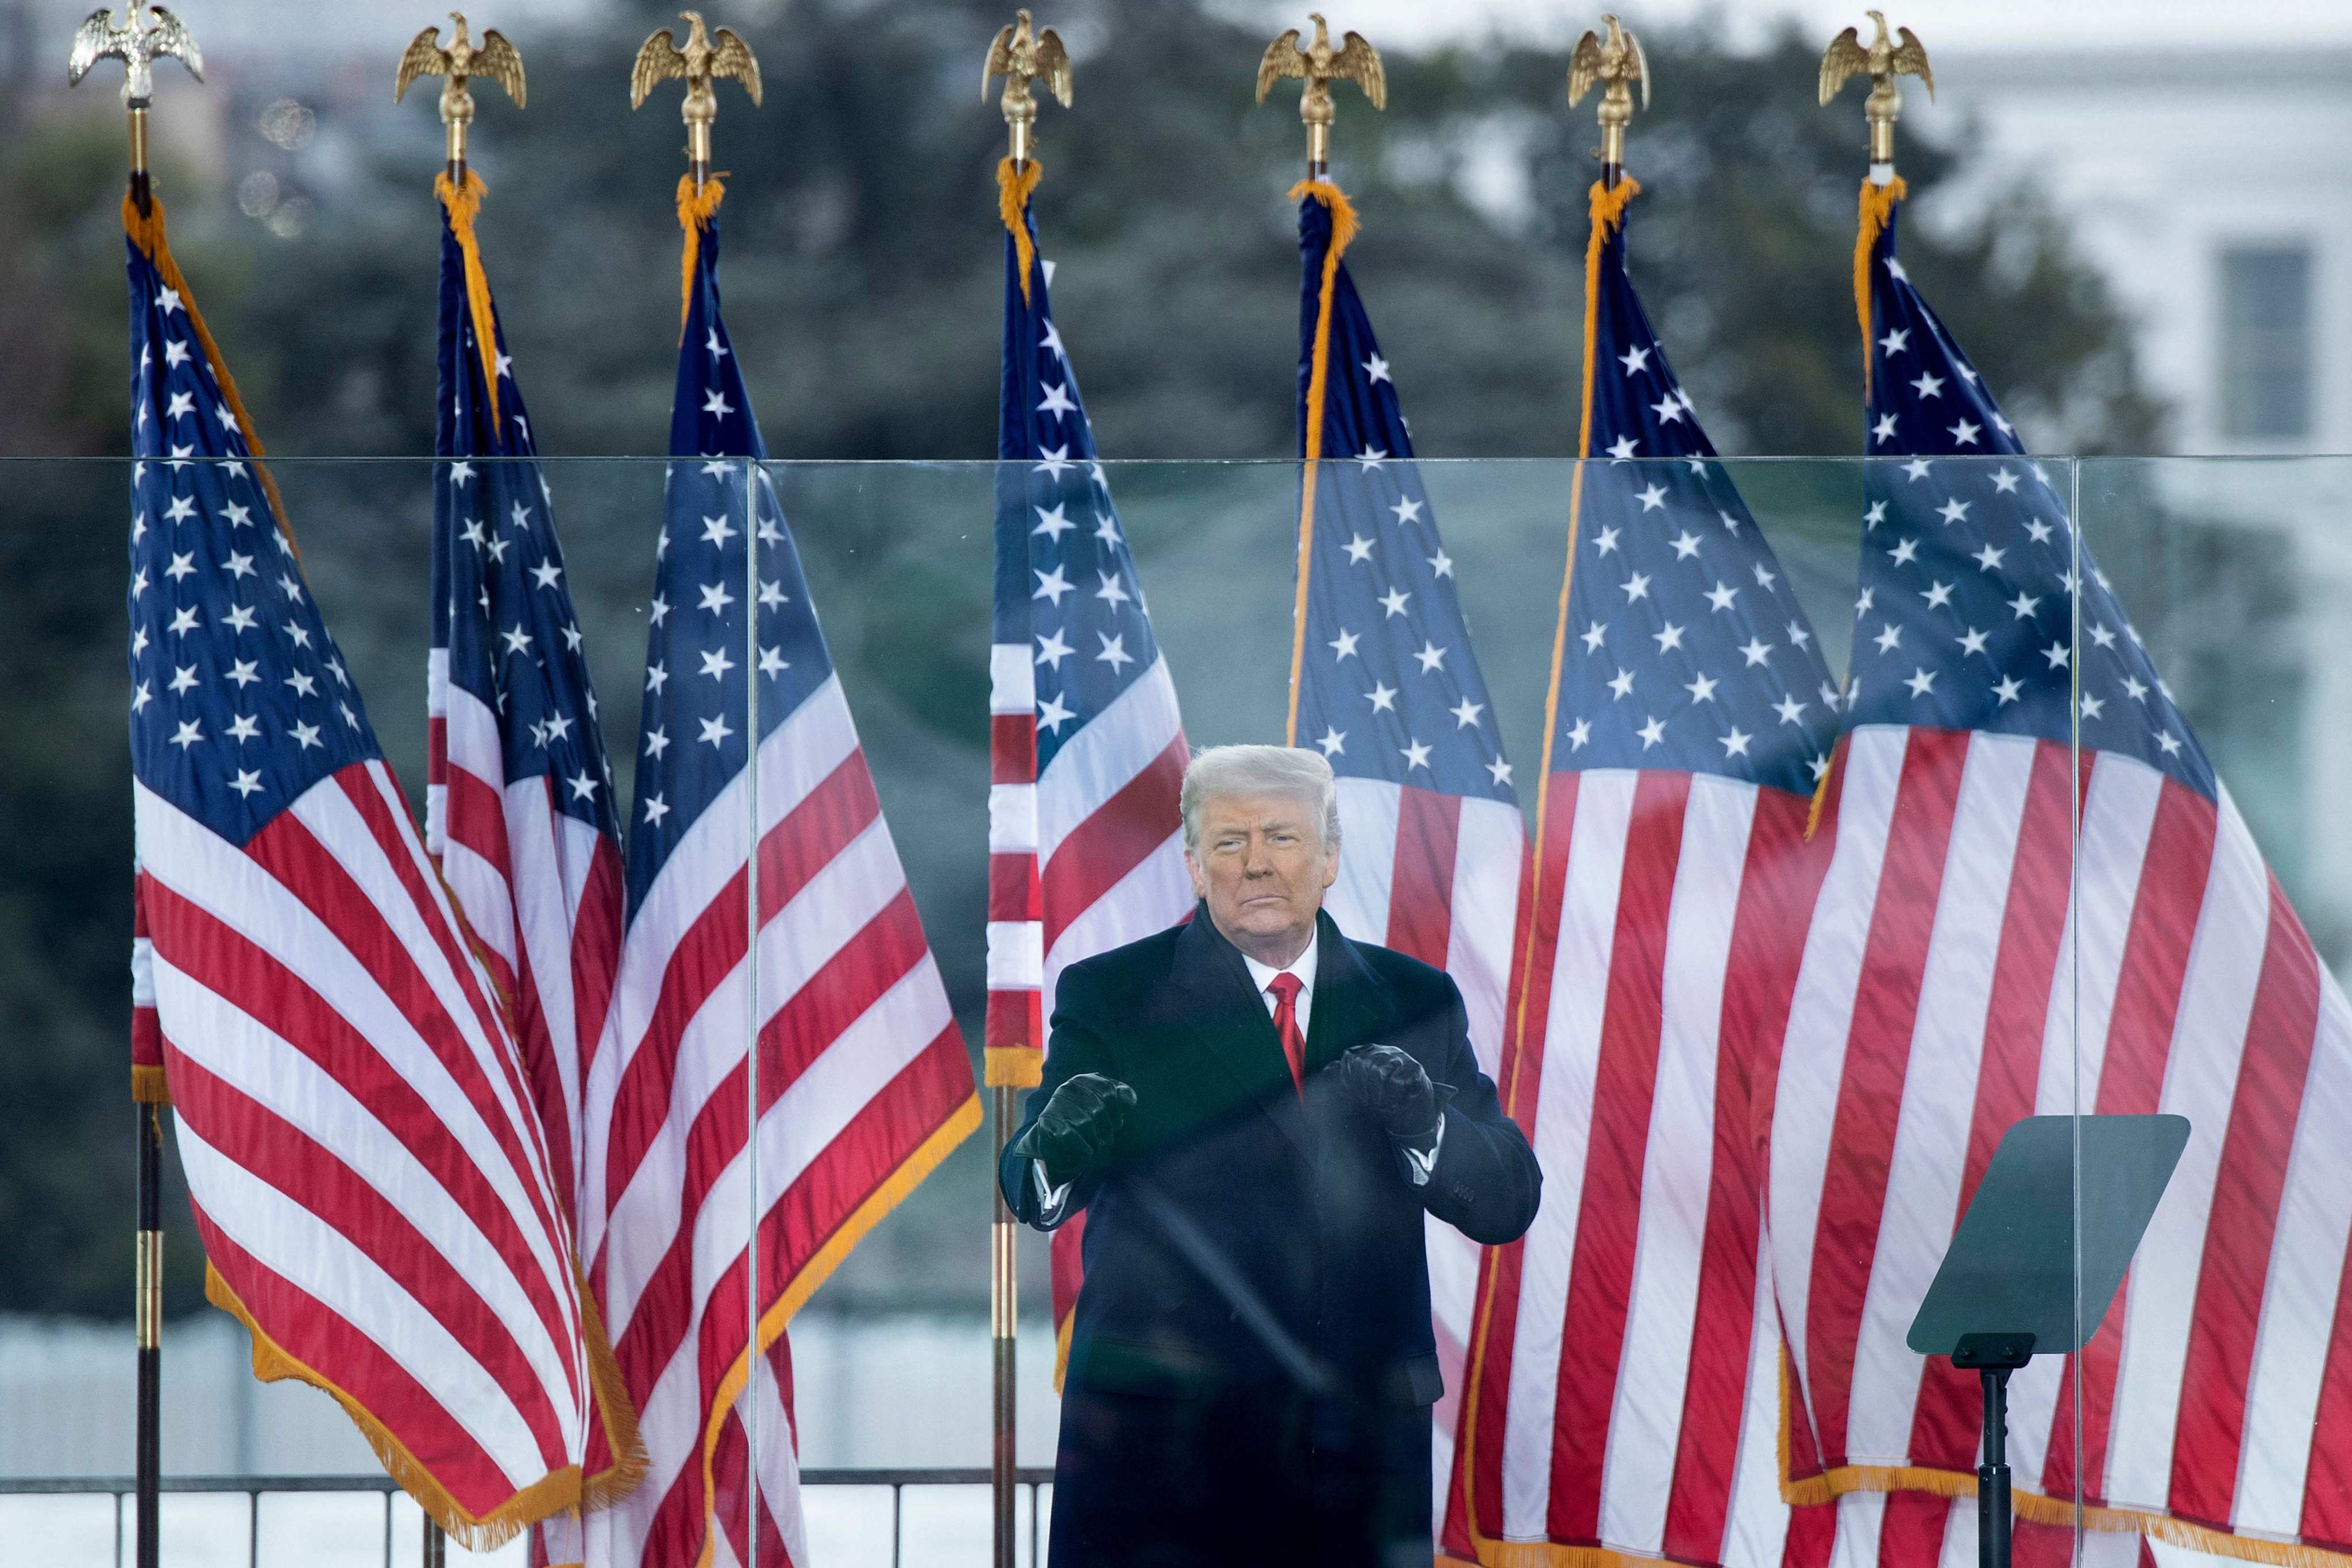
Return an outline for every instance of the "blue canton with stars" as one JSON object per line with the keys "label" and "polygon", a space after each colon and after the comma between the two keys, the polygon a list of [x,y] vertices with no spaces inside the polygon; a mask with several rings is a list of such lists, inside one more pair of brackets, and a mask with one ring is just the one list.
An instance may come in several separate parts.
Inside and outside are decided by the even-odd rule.
{"label": "blue canton with stars", "polygon": [[[1389,363],[1381,355],[1366,312],[1343,263],[1335,272],[1316,491],[1303,655],[1297,697],[1297,744],[1318,746],[1338,773],[1517,805],[1509,765],[1458,602],[1454,570],[1417,469]],[[1299,203],[1303,279],[1299,424],[1302,458],[1322,276],[1332,234],[1331,210],[1309,195]]]}
{"label": "blue canton with stars", "polygon": [[[1979,729],[2067,743],[2078,718],[2082,745],[2136,757],[2210,798],[2218,795],[2214,773],[2087,548],[2081,551],[2048,472],[2031,460],[1978,373],[1907,279],[1896,253],[1898,206],[1872,248],[1872,378],[1865,451],[1885,460],[1866,464],[1864,531],[1849,699],[1850,721]],[[2080,647],[2074,646],[2074,595],[2081,594]]]}
{"label": "blue canton with stars", "polygon": [[1035,260],[1024,300],[1009,233],[996,505],[993,640],[1000,644],[1030,643],[1034,658],[1037,772],[1158,660],[1159,653],[1130,551],[1119,525],[1069,358],[1050,314],[1048,262]]}
{"label": "blue canton with stars", "polygon": [[232,843],[242,846],[288,805],[332,772],[382,755],[355,687],[321,617],[182,299],[133,242],[129,247],[132,470],[129,590],[131,746],[137,780]]}
{"label": "blue canton with stars", "polygon": [[748,732],[769,734],[833,674],[794,547],[764,467],[764,447],[719,310],[718,225],[714,217],[702,231],[681,348],[674,405],[664,524],[658,541],[635,801],[625,851],[629,907],[633,914],[685,832],[749,763]]}
{"label": "blue canton with stars", "polygon": [[527,414],[495,312],[491,316],[499,401],[494,414],[465,287],[463,254],[444,214],[441,253],[436,455],[459,460],[436,465],[432,608],[434,646],[449,651],[449,680],[474,695],[499,717],[506,781],[546,775],[556,808],[619,838],[612,777],[555,528],[551,491],[537,465]]}
{"label": "blue canton with stars", "polygon": [[1823,770],[1836,726],[1837,690],[1786,575],[1709,442],[1648,321],[1625,269],[1625,227],[1619,222],[1601,249],[1590,389],[1590,454],[1580,469],[1549,767],[1558,772],[1615,767],[1706,773],[1808,794]]}

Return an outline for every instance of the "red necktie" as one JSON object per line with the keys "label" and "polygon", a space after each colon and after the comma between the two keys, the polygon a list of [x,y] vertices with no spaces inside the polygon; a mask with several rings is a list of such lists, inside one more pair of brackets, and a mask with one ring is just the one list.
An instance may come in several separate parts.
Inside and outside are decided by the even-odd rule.
{"label": "red necktie", "polygon": [[1273,1018],[1296,1088],[1303,1098],[1305,1040],[1297,1017],[1296,1002],[1304,985],[1296,974],[1283,971],[1268,981],[1266,988],[1276,999]]}

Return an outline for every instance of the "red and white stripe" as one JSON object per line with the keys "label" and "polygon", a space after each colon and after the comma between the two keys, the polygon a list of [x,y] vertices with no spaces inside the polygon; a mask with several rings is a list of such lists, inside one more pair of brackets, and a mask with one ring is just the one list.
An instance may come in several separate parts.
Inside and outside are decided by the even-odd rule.
{"label": "red and white stripe", "polygon": [[140,1069],[162,1070],[164,1064],[164,1047],[156,1010],[152,960],[152,944],[146,918],[142,882],[135,855],[133,868],[133,931],[131,960],[131,1058],[134,1073]]}
{"label": "red and white stripe", "polygon": [[1973,1470],[1974,1384],[1907,1351],[1906,1324],[2001,1132],[2024,1114],[2178,1112],[2190,1119],[2191,1139],[2116,1305],[2080,1356],[2039,1358],[2011,1381],[2011,1451],[2020,1492],[2073,1500],[2080,1399],[2083,1501],[2281,1542],[2345,1550],[2352,1523],[2352,1303],[2342,1289],[2352,1217],[2352,1010],[2322,964],[2226,794],[2218,805],[2128,756],[2084,753],[2072,902],[2068,886],[2077,771],[2064,745],[1983,733],[1874,727],[1846,742],[1832,860],[1812,923],[1781,1060],[1771,1143],[1770,1199],[1780,1306],[1797,1369],[1801,1448],[1841,1488],[1887,1469]]}
{"label": "red and white stripe", "polygon": [[1592,769],[1548,780],[1540,881],[1507,1100],[1547,1172],[1545,1200],[1527,1237],[1492,1253],[1479,1300],[1459,1484],[1449,1508],[1449,1542],[1519,1544],[1526,1561],[1564,1561],[1580,1546],[1700,1563],[1772,1561],[1787,1526],[1778,1488],[1779,1353],[1768,1281],[1758,1266],[1761,1231],[1751,1087],[1758,1047],[1780,1037],[1821,858],[1805,842],[1806,798],[1712,774]]}
{"label": "red and white stripe", "polygon": [[[761,743],[756,759],[696,819],[652,883],[628,925],[606,1039],[587,1073],[582,1245],[639,1419],[650,1472],[637,1491],[589,1522],[594,1562],[691,1564],[718,1551],[715,1535],[746,1529],[739,1467],[719,1467],[717,1451],[740,1439],[741,1389],[759,1411],[761,1503],[788,1542],[801,1538],[797,1496],[782,1441],[790,1407],[768,1357],[750,1357],[751,1302],[758,1301],[762,1348],[781,1343],[784,1320],[833,1262],[827,1247],[911,1161],[964,1135],[979,1119],[968,1061],[836,679],[828,679]],[[759,783],[758,961],[747,962],[752,779]],[[750,1067],[744,1043],[756,1028],[759,1042],[757,1156],[747,1137]],[[751,1215],[758,1210],[758,1287],[749,1279]]]}
{"label": "red and white stripe", "polygon": [[620,846],[592,825],[559,810],[552,778],[541,773],[507,783],[500,721],[475,694],[447,680],[447,650],[435,649],[429,657],[429,764],[427,842],[498,984],[512,1003],[515,1031],[547,1135],[566,1213],[573,1212],[582,1150],[581,1083],[602,1034],[617,964],[624,898]]}
{"label": "red and white stripe", "polygon": [[328,1380],[476,1520],[497,1514],[526,1489],[582,1464],[593,1413],[569,1227],[515,1043],[384,763],[352,764],[313,785],[240,848],[142,785],[134,797],[150,969],[195,1216],[209,1262],[261,1332],[289,1357]]}
{"label": "red and white stripe", "polygon": [[[1179,798],[1188,752],[1171,678],[1163,657],[1057,750],[1043,777],[1035,777],[1034,654],[1024,644],[992,647],[992,782],[990,802],[989,1043],[1001,1047],[1017,1041],[1041,1047],[1058,976],[1070,964],[1167,928],[1189,915],[1195,900],[1183,862]],[[1053,1310],[1058,1334],[1066,1325],[1082,1276],[1084,1214],[1056,1230],[1052,1240]]]}
{"label": "red and white stripe", "polygon": [[1045,1038],[1042,1000],[1044,951],[1037,846],[1034,660],[1026,644],[991,646],[988,925],[986,932],[986,1044],[990,1048],[1042,1051]]}
{"label": "red and white stripe", "polygon": [[[1389,947],[1447,971],[1463,994],[1470,1038],[1481,1069],[1499,1082],[1512,956],[1527,862],[1525,822],[1516,805],[1377,780],[1344,776],[1338,781],[1342,847],[1339,874],[1325,902],[1338,926],[1351,938]],[[1433,1331],[1447,1393],[1433,1412],[1437,1429],[1432,1455],[1436,1504],[1442,1510],[1452,1468],[1453,1448],[1482,1248],[1450,1226],[1430,1217],[1425,1225]]]}

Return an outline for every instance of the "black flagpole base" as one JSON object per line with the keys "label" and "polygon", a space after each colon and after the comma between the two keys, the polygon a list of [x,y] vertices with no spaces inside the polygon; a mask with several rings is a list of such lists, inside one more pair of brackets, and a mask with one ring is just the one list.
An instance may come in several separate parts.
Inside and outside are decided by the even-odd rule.
{"label": "black flagpole base", "polygon": [[134,1561],[138,1568],[157,1568],[160,1558],[160,1332],[162,1238],[160,1219],[161,1108],[142,1103],[136,1106],[138,1136],[138,1227],[136,1237],[136,1403],[134,1458]]}

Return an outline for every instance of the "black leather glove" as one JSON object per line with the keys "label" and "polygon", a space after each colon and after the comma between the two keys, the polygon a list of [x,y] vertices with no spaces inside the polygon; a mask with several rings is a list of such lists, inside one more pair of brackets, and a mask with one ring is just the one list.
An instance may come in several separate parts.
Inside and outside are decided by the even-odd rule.
{"label": "black leather glove", "polygon": [[1344,1054],[1335,1067],[1341,1090],[1395,1141],[1418,1144],[1434,1133],[1452,1089],[1433,1083],[1417,1059],[1399,1047],[1375,1044],[1357,1047]]}
{"label": "black leather glove", "polygon": [[1014,1144],[1013,1152],[1021,1157],[1043,1160],[1049,1181],[1057,1186],[1087,1174],[1106,1161],[1137,1100],[1134,1089],[1123,1082],[1100,1074],[1080,1072],[1058,1087],[1037,1119]]}

